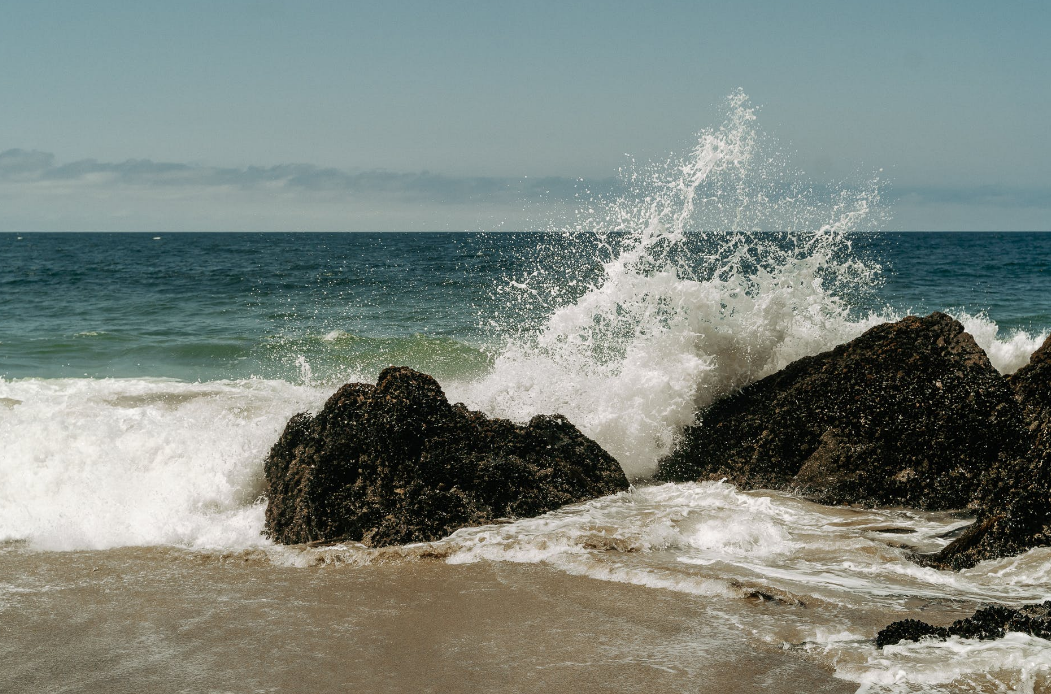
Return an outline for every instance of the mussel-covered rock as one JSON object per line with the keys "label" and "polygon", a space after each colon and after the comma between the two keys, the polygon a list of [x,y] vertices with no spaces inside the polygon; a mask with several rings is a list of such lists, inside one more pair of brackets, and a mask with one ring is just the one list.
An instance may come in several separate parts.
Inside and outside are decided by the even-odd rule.
{"label": "mussel-covered rock", "polygon": [[973,503],[985,473],[1002,459],[1015,459],[1026,449],[1026,422],[1011,387],[959,322],[942,313],[877,325],[856,339],[827,352],[802,359],[701,411],[696,425],[688,428],[678,449],[659,464],[657,478],[670,481],[725,479],[741,487],[792,490],[820,503],[906,506],[931,510],[961,508]]}
{"label": "mussel-covered rock", "polygon": [[968,568],[983,560],[1018,554],[1035,547],[1051,545],[1051,335],[1032,356],[1029,364],[1008,378],[1026,420],[1025,447],[1016,455],[1005,454],[984,475],[974,504],[978,510],[978,519],[967,531],[938,554],[927,559],[929,564],[942,568]]}
{"label": "mussel-covered rock", "polygon": [[876,637],[876,644],[879,648],[905,641],[916,641],[926,637],[944,639],[954,636],[970,639],[987,640],[1002,638],[1008,632],[1019,632],[1051,640],[1051,600],[1040,604],[1025,605],[1017,609],[996,605],[985,606],[977,610],[973,616],[956,621],[947,627],[937,627],[918,620],[908,619],[892,623],[878,633]]}
{"label": "mussel-covered rock", "polygon": [[628,489],[628,482],[617,461],[560,415],[535,416],[526,427],[471,411],[461,404],[450,404],[434,378],[401,366],[384,369],[375,385],[355,383],[342,386],[316,415],[301,414],[293,417],[267,457],[265,468],[267,488],[266,533],[277,542],[296,543],[353,540],[376,546],[440,539],[461,527],[492,522],[502,518],[535,516],[566,505]]}

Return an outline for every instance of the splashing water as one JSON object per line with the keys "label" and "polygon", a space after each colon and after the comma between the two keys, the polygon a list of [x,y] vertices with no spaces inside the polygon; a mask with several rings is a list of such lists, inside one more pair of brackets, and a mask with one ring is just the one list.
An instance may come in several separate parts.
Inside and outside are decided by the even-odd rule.
{"label": "splashing water", "polygon": [[961,322],[967,332],[973,336],[976,342],[987,354],[994,367],[1004,374],[1013,373],[1028,363],[1030,357],[1040,346],[1047,337],[1046,333],[1031,334],[1024,331],[1016,331],[1000,336],[1000,327],[986,315],[981,313],[973,315],[966,312],[949,310],[948,313]]}
{"label": "splashing water", "polygon": [[[518,420],[537,412],[561,412],[614,455],[632,478],[647,477],[700,407],[803,356],[829,348],[886,319],[885,315],[853,315],[847,298],[873,290],[882,269],[851,254],[851,233],[871,228],[881,218],[878,180],[861,190],[839,190],[824,198],[803,183],[756,125],[755,110],[740,90],[729,98],[727,119],[720,128],[704,131],[688,156],[626,172],[624,194],[590,204],[564,237],[579,248],[583,236],[591,239],[598,276],[573,297],[562,298],[581,279],[540,267],[526,279],[509,284],[510,299],[549,305],[549,318],[537,331],[513,335],[486,378],[452,392],[477,408]],[[587,262],[569,271],[587,272]]]}

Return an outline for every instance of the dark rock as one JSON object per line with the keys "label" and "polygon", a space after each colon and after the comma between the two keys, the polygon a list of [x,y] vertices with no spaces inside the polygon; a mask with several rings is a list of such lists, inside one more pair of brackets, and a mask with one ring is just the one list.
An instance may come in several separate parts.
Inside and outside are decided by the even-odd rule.
{"label": "dark rock", "polygon": [[1009,377],[1009,381],[1025,411],[1030,421],[1046,421],[1051,413],[1051,335],[1049,335],[1040,348],[1032,354],[1027,365]]}
{"label": "dark rock", "polygon": [[658,464],[657,479],[671,481],[726,479],[740,487],[791,490],[818,502],[905,506],[929,510],[964,508],[973,501],[985,473],[1003,456],[1014,460],[1023,450],[1026,433],[1023,415],[1008,381],[994,369],[984,352],[958,322],[945,314],[935,313],[876,326],[855,340],[819,355],[804,358],[716,403],[700,414],[698,424],[687,429],[677,450]]}
{"label": "dark rock", "polygon": [[982,607],[971,617],[956,621],[947,627],[936,627],[918,620],[910,619],[894,622],[879,632],[876,637],[876,645],[880,648],[907,640],[916,641],[925,637],[944,639],[954,636],[970,639],[987,640],[1002,638],[1008,632],[1017,632],[1051,640],[1051,600],[1040,604],[1025,605],[1018,609],[995,605]]}
{"label": "dark rock", "polygon": [[924,559],[926,563],[941,568],[961,569],[970,567],[983,560],[1014,555],[1035,547],[1051,545],[1051,335],[1033,355],[1029,364],[1008,378],[1025,418],[1025,451],[1017,456],[1004,455],[987,472],[977,493],[978,518],[972,526],[938,554]]}
{"label": "dark rock", "polygon": [[407,368],[390,367],[381,373],[376,386],[356,383],[340,387],[316,416],[295,415],[271,450],[265,464],[267,486],[266,535],[284,543],[353,540],[376,546],[440,539],[461,527],[492,522],[502,518],[536,516],[567,504],[623,491],[629,486],[618,462],[561,416],[535,416],[526,427],[469,410],[461,404],[451,405],[434,378]]}
{"label": "dark rock", "polygon": [[1018,554],[1039,546],[1051,546],[1051,337],[1033,354],[1028,365],[1010,377],[1001,376],[959,323],[942,313],[877,326],[855,340],[823,354],[805,358],[700,412],[698,425],[688,428],[678,449],[660,463],[656,478],[671,481],[726,479],[740,487],[791,490],[818,502],[904,506],[932,510],[970,507],[978,518],[939,553],[916,558],[923,564],[945,569],[964,569],[984,560]]}
{"label": "dark rock", "polygon": [[948,638],[948,630],[942,627],[936,627],[921,621],[913,619],[907,619],[890,624],[879,632],[876,637],[876,644],[879,649],[887,645],[892,645],[904,641],[916,641],[928,636],[933,636],[940,639]]}

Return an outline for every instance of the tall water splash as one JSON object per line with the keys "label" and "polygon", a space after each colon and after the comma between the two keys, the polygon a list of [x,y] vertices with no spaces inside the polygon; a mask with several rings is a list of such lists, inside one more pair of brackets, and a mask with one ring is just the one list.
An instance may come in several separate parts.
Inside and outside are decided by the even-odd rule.
{"label": "tall water splash", "polygon": [[563,235],[572,261],[557,270],[539,265],[528,277],[508,283],[507,300],[547,306],[546,319],[538,329],[517,332],[509,339],[487,377],[454,394],[491,413],[521,420],[537,412],[561,412],[610,451],[632,477],[647,477],[700,407],[797,359],[850,339],[881,318],[852,315],[848,298],[872,290],[881,268],[852,255],[851,233],[872,228],[880,218],[878,180],[861,190],[839,189],[824,194],[805,184],[756,125],[755,111],[742,91],[730,96],[724,124],[701,133],[695,147],[685,156],[625,171],[622,194],[588,201]]}

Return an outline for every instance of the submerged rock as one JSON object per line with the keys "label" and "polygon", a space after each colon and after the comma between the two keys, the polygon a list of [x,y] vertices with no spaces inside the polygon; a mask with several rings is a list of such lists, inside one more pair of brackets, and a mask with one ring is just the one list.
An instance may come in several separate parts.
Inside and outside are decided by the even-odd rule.
{"label": "submerged rock", "polygon": [[1026,443],[1023,454],[1013,456],[1005,455],[987,472],[977,493],[978,519],[967,531],[936,555],[924,559],[927,563],[937,568],[967,569],[983,560],[1018,554],[1035,547],[1051,545],[1051,335],[1032,356],[1029,363],[1008,379],[1026,421]]}
{"label": "submerged rock", "polygon": [[1011,387],[959,322],[944,314],[935,313],[876,326],[857,338],[826,353],[801,359],[699,413],[699,423],[687,429],[678,450],[658,464],[657,479],[671,481],[726,479],[741,487],[791,490],[820,503],[906,506],[932,510],[962,508],[973,502],[984,475],[1003,456],[1013,459],[1024,449],[1025,421]]}
{"label": "submerged rock", "polygon": [[1051,640],[1051,600],[1040,604],[1025,605],[1018,609],[995,605],[980,608],[973,616],[956,621],[947,627],[937,627],[918,620],[908,619],[892,623],[878,633],[876,637],[876,644],[878,648],[906,641],[917,641],[928,636],[943,640],[953,636],[970,639],[987,640],[1003,638],[1007,632],[1018,632]]}
{"label": "submerged rock", "polygon": [[382,372],[375,386],[357,383],[340,387],[317,415],[298,414],[291,419],[264,464],[267,484],[266,535],[284,543],[350,540],[376,546],[440,539],[461,527],[489,523],[502,518],[535,516],[569,504],[626,490],[629,484],[617,461],[560,415],[534,417],[526,427],[488,417],[461,404],[451,405],[433,377],[402,367],[391,367]]}

